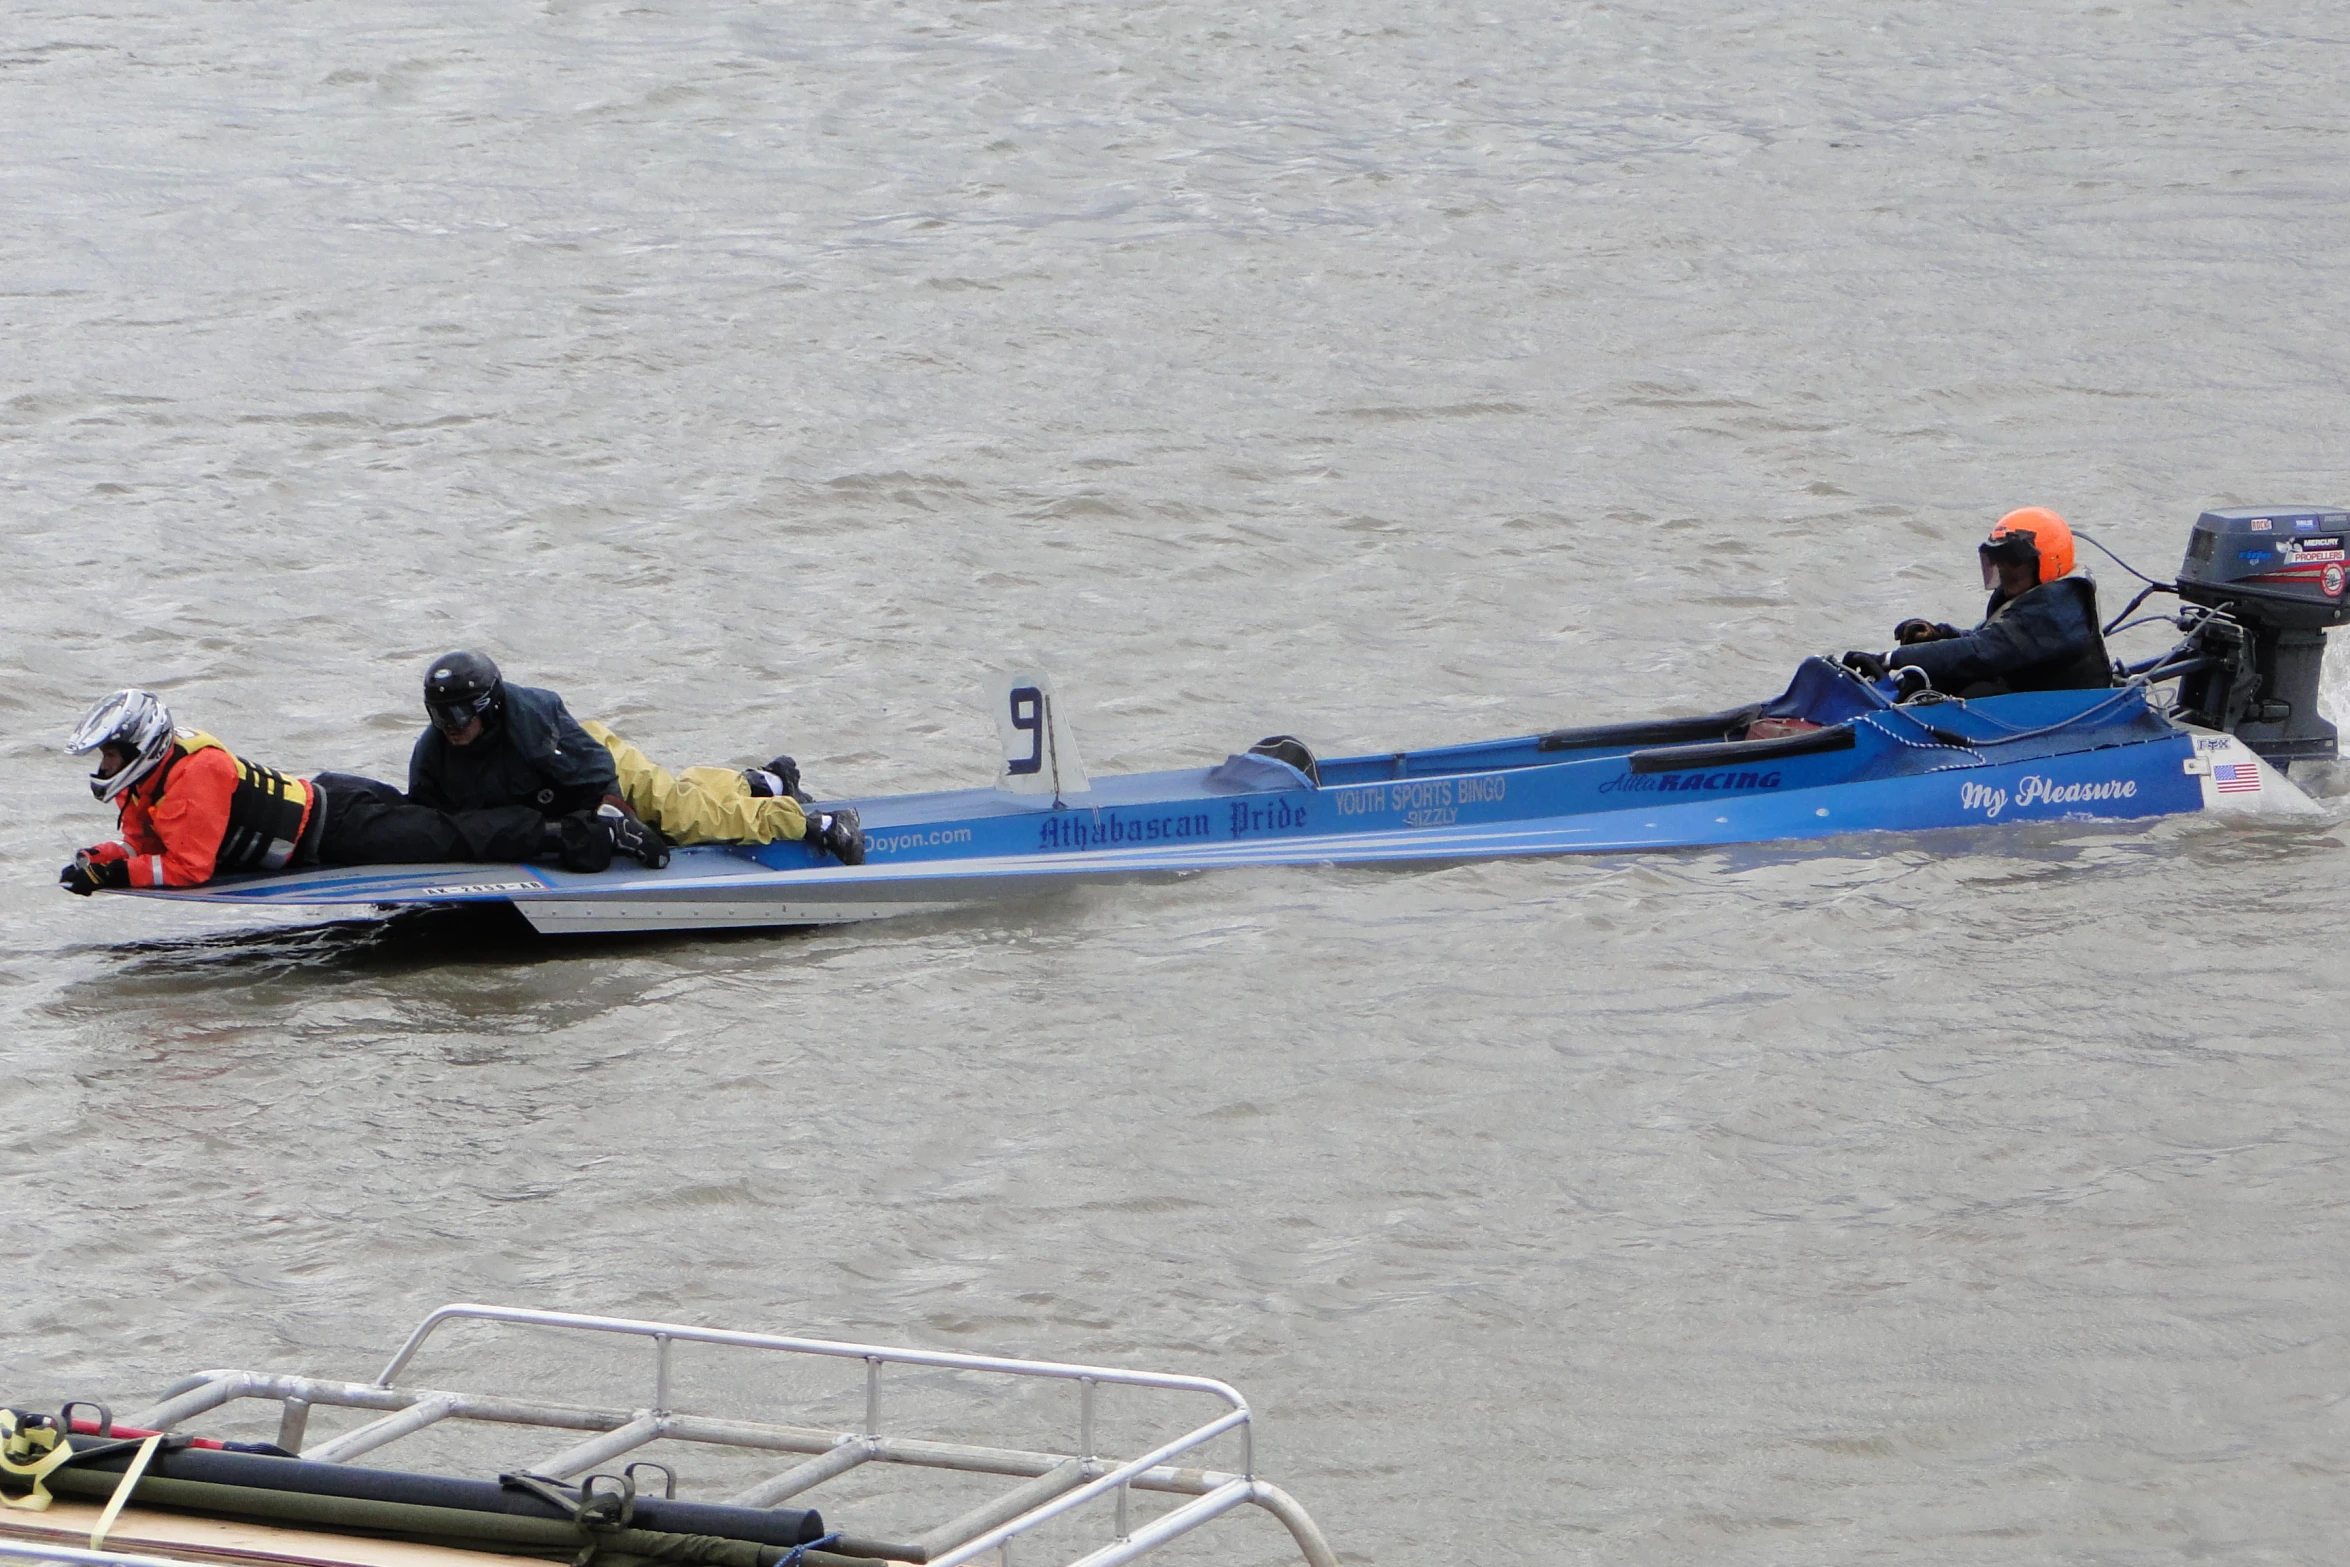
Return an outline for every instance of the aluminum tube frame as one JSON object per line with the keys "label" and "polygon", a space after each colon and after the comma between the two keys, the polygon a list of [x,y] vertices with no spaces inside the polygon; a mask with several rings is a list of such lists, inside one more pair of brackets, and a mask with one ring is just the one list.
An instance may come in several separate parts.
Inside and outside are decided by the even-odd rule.
{"label": "aluminum tube frame", "polygon": [[1022,1533],[1128,1483],[1138,1475],[1163,1463],[1167,1459],[1247,1424],[1247,1410],[1239,1409],[1168,1443],[1150,1453],[1111,1470],[1078,1489],[1066,1493],[982,1535],[930,1563],[927,1567],[959,1567]]}
{"label": "aluminum tube frame", "polygon": [[641,1412],[626,1424],[575,1445],[532,1466],[528,1472],[558,1479],[567,1479],[666,1435],[671,1422],[666,1415],[647,1410]]}
{"label": "aluminum tube frame", "polygon": [[1257,1481],[1236,1478],[1229,1483],[1142,1526],[1127,1536],[1070,1563],[1068,1567],[1119,1567],[1245,1504],[1263,1507],[1286,1526],[1309,1567],[1340,1567],[1337,1555],[1301,1507],[1280,1488]]}
{"label": "aluminum tube frame", "polygon": [[[274,1397],[287,1406],[326,1404],[388,1411],[388,1416],[314,1448],[312,1455],[340,1462],[449,1417],[605,1433],[548,1460],[561,1472],[584,1469],[663,1437],[815,1456],[743,1494],[740,1503],[770,1506],[862,1463],[877,1461],[1028,1478],[1032,1483],[925,1536],[940,1545],[985,1523],[985,1529],[934,1559],[933,1567],[959,1567],[1062,1514],[1118,1491],[1118,1528],[1125,1528],[1128,1487],[1187,1495],[1196,1499],[1086,1559],[1090,1567],[1125,1562],[1242,1504],[1257,1503],[1283,1519],[1311,1567],[1335,1567],[1335,1557],[1312,1521],[1285,1492],[1254,1480],[1252,1412],[1238,1390],[1216,1379],[1068,1363],[863,1344],[474,1303],[439,1307],[416,1328],[373,1384],[322,1382],[303,1377],[229,1371],[206,1372],[130,1423],[165,1427],[244,1396]],[[1225,1403],[1226,1414],[1106,1472],[1097,1458],[879,1435],[880,1370],[886,1365],[1069,1381],[1080,1385],[1079,1446],[1092,1448],[1096,1390],[1101,1384],[1207,1395]],[[439,1327],[455,1319],[649,1338],[655,1349],[654,1403],[648,1410],[616,1411],[394,1386],[394,1382]],[[848,1433],[668,1413],[673,1347],[678,1341],[860,1361],[866,1366],[866,1432]],[[1242,1475],[1171,1465],[1165,1461],[1237,1430],[1243,1443]]]}
{"label": "aluminum tube frame", "polygon": [[274,1440],[276,1445],[286,1451],[298,1453],[306,1442],[308,1416],[311,1408],[310,1400],[297,1397],[282,1399],[278,1431]]}
{"label": "aluminum tube frame", "polygon": [[402,1410],[304,1450],[300,1457],[309,1462],[342,1463],[402,1438],[453,1415],[460,1401],[453,1395],[442,1394],[420,1399]]}
{"label": "aluminum tube frame", "polygon": [[121,1419],[118,1423],[146,1429],[168,1430],[179,1422],[249,1394],[268,1379],[243,1371],[223,1369],[208,1371],[174,1385],[177,1390],[152,1407]]}
{"label": "aluminum tube frame", "polygon": [[[591,1431],[617,1431],[637,1417],[635,1412],[550,1404],[433,1389],[386,1388],[376,1384],[327,1381],[288,1374],[261,1374],[223,1370],[206,1374],[203,1399],[182,1395],[192,1405],[184,1415],[172,1409],[181,1399],[118,1422],[168,1430],[158,1415],[173,1414],[173,1422],[241,1398],[300,1399],[313,1405],[397,1411],[432,1398],[451,1400],[450,1418],[535,1427]],[[670,1416],[667,1439],[827,1456],[847,1442],[866,1447],[868,1461],[1028,1478],[1040,1476],[1076,1455],[989,1447],[916,1438],[866,1438],[861,1434],[679,1414]],[[1161,1466],[1132,1479],[1136,1489],[1198,1496],[1238,1476],[1214,1470]]]}
{"label": "aluminum tube frame", "polygon": [[[1078,1455],[1027,1452],[926,1440],[881,1438],[871,1441],[869,1461],[1022,1478],[1039,1477]],[[1228,1472],[1160,1465],[1134,1478],[1131,1483],[1138,1489],[1195,1496],[1242,1476]]]}
{"label": "aluminum tube frame", "polygon": [[1237,1480],[1141,1526],[1127,1536],[1069,1563],[1069,1567],[1119,1567],[1251,1501],[1249,1481]]}
{"label": "aluminum tube frame", "polygon": [[801,1493],[873,1459],[875,1455],[868,1438],[843,1439],[829,1451],[728,1498],[725,1505],[762,1508],[773,1507]]}
{"label": "aluminum tube frame", "polygon": [[[636,1412],[552,1404],[434,1389],[387,1389],[372,1383],[334,1382],[290,1374],[215,1372],[205,1386],[210,1395],[198,1400],[192,1392],[131,1416],[118,1417],[118,1424],[168,1430],[181,1421],[239,1398],[300,1399],[315,1405],[394,1411],[431,1399],[449,1399],[452,1417],[510,1424],[591,1431],[615,1430],[635,1418]],[[791,1430],[750,1426],[749,1430]]]}
{"label": "aluminum tube frame", "polygon": [[923,1562],[932,1561],[985,1532],[1024,1515],[1036,1507],[1086,1482],[1090,1465],[1083,1459],[1072,1458],[1041,1476],[918,1536],[912,1543],[921,1553]]}
{"label": "aluminum tube frame", "polygon": [[431,1334],[446,1321],[464,1319],[607,1333],[945,1369],[997,1373],[1195,1392],[1221,1399],[1234,1410],[1247,1412],[1246,1398],[1228,1384],[1215,1379],[1164,1373],[1137,1372],[1076,1364],[871,1345],[696,1327],[642,1320],[454,1302],[437,1309],[424,1320],[378,1376],[376,1386],[389,1388]]}
{"label": "aluminum tube frame", "polygon": [[1251,1479],[1251,1501],[1269,1512],[1287,1528],[1309,1567],[1339,1567],[1339,1557],[1306,1509],[1281,1487],[1261,1480]]}

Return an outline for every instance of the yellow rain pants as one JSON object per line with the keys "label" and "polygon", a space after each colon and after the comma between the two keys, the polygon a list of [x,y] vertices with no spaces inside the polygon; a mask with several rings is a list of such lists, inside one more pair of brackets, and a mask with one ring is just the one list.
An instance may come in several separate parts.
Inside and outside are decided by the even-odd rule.
{"label": "yellow rain pants", "polygon": [[805,837],[806,818],[798,802],[790,797],[754,797],[741,771],[698,765],[673,775],[611,729],[595,720],[582,720],[584,729],[611,752],[617,769],[620,792],[635,816],[679,845],[726,842],[764,843]]}

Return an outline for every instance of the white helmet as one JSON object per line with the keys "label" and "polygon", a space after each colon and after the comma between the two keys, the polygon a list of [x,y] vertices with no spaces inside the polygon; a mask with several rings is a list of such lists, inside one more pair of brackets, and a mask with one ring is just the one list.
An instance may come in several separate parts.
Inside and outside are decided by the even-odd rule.
{"label": "white helmet", "polygon": [[132,761],[111,775],[95,772],[90,777],[91,792],[99,801],[111,801],[153,770],[170,751],[176,734],[172,717],[158,698],[143,690],[129,689],[113,693],[94,707],[73,732],[63,749],[68,756],[81,756],[113,743],[133,752]]}

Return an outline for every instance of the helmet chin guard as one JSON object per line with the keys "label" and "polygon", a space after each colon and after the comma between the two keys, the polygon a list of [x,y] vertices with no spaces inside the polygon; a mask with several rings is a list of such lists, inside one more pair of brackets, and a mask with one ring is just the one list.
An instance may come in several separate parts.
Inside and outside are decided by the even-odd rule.
{"label": "helmet chin guard", "polygon": [[176,732],[171,714],[158,698],[144,690],[126,689],[107,696],[88,713],[68,738],[63,751],[70,756],[82,756],[114,744],[131,753],[131,760],[112,774],[93,772],[89,781],[94,798],[110,803],[156,768],[170,751]]}

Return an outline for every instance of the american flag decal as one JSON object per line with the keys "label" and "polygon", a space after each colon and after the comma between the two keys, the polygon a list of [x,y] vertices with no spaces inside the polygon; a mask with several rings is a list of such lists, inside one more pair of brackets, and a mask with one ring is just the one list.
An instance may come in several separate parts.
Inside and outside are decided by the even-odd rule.
{"label": "american flag decal", "polygon": [[2258,792],[2261,786],[2257,765],[2249,763],[2223,763],[2212,766],[2212,777],[2219,792]]}

